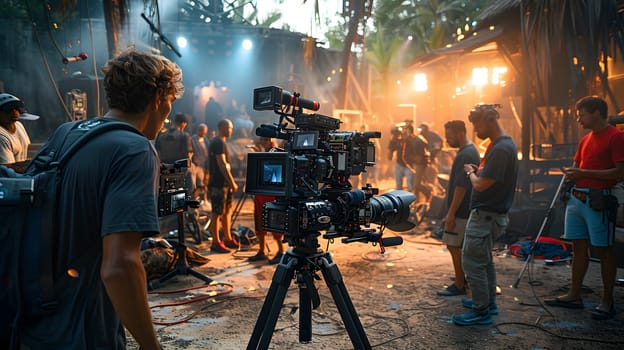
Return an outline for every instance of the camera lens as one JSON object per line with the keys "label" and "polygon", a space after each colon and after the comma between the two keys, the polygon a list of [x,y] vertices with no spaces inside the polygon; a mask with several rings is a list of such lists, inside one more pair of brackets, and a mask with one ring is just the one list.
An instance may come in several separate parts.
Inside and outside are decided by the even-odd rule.
{"label": "camera lens", "polygon": [[384,225],[388,228],[394,231],[406,231],[411,229],[416,226],[408,220],[410,213],[410,204],[417,198],[414,194],[410,192],[402,190],[395,190],[370,199],[371,211],[371,222]]}

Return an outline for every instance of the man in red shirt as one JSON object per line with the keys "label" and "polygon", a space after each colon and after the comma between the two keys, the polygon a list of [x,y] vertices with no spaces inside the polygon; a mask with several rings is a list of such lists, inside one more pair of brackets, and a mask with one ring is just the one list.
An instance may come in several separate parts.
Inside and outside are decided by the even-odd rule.
{"label": "man in red shirt", "polygon": [[572,284],[567,294],[550,300],[545,300],[545,304],[551,306],[582,309],[581,288],[588,267],[590,243],[600,258],[603,287],[602,301],[592,312],[592,318],[602,320],[613,318],[615,314],[613,292],[617,268],[613,250],[615,218],[607,214],[610,210],[617,209],[617,202],[609,201],[611,188],[624,177],[624,133],[607,122],[607,103],[599,97],[589,96],[581,99],[576,103],[577,120],[583,128],[591,131],[580,140],[572,167],[563,169],[567,179],[575,184],[571,191],[571,195],[567,202],[565,216],[564,239],[572,241],[574,256],[572,267]]}

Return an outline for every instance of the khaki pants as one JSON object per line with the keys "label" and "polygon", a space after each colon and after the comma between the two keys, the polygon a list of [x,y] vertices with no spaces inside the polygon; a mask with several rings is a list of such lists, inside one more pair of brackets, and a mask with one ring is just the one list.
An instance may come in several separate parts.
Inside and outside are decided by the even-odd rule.
{"label": "khaki pants", "polygon": [[462,264],[468,282],[472,290],[473,308],[477,313],[485,313],[495,301],[496,293],[496,274],[491,252],[493,243],[507,227],[509,220],[507,214],[502,214],[473,209],[470,214],[466,228],[464,243],[462,249]]}

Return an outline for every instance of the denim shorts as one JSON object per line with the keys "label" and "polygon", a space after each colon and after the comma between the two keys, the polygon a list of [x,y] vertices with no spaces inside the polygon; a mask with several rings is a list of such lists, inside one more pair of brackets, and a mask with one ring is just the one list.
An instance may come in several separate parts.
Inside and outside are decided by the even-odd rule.
{"label": "denim shorts", "polygon": [[582,201],[574,196],[570,196],[566,206],[565,214],[564,239],[569,240],[589,240],[592,246],[601,247],[607,247],[613,245],[613,236],[609,229],[609,224],[604,211],[596,211],[589,206],[588,200]]}

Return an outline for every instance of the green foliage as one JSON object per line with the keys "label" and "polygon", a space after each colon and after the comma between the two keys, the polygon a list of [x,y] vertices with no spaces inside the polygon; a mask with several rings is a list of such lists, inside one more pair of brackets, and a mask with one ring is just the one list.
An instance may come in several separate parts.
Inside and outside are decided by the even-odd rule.
{"label": "green foliage", "polygon": [[494,0],[379,0],[374,11],[374,26],[378,28],[383,27],[387,37],[391,38],[397,36],[404,38],[411,36],[415,39],[411,48],[412,56],[428,52],[444,46],[448,43],[453,41],[456,34],[457,28],[462,28],[473,20],[481,9],[491,4]]}

